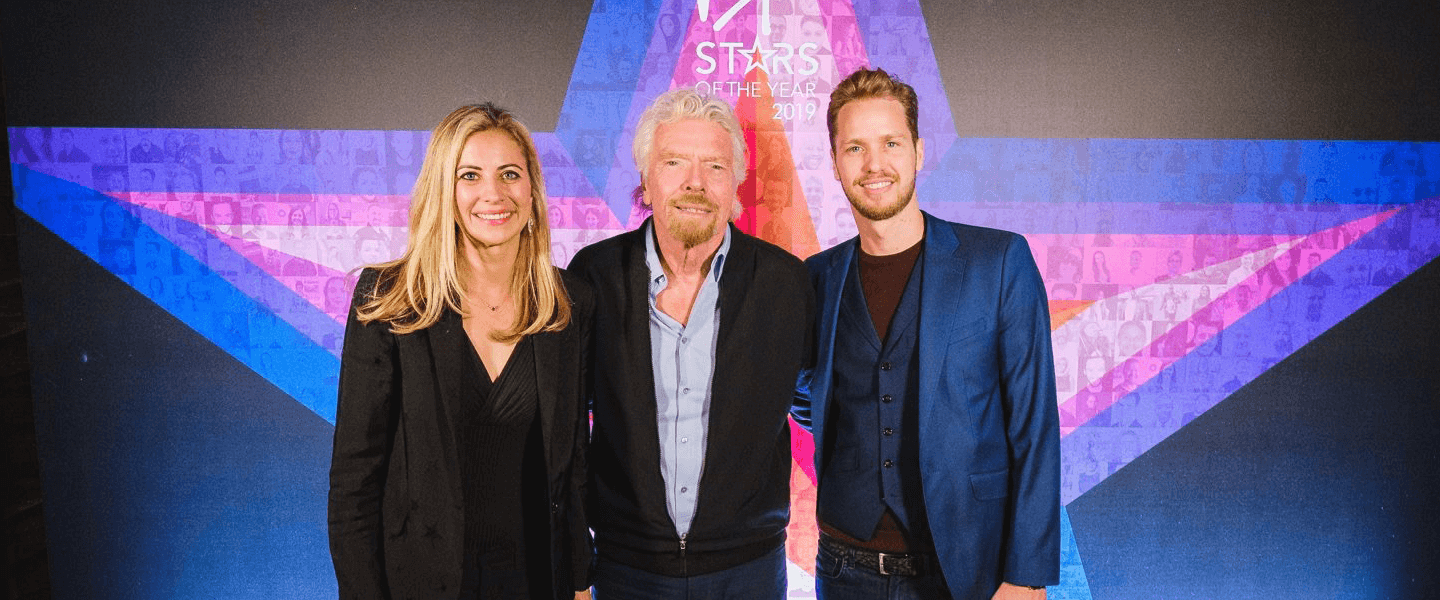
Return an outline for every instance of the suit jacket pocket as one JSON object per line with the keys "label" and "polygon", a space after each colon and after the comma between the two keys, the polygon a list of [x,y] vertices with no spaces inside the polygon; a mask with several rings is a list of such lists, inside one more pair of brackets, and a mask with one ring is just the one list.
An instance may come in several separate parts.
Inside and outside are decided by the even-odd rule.
{"label": "suit jacket pocket", "polygon": [[981,501],[1002,499],[1008,496],[1008,469],[994,472],[977,474],[971,474],[970,479],[972,491],[976,499]]}
{"label": "suit jacket pocket", "polygon": [[991,324],[987,319],[982,317],[968,322],[963,322],[950,329],[947,335],[948,343],[951,346],[974,343],[977,338],[991,329]]}

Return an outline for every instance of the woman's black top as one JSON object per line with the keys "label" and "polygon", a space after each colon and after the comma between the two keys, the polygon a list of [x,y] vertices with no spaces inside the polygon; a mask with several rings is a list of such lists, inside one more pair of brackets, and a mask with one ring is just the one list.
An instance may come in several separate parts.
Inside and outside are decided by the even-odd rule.
{"label": "woman's black top", "polygon": [[473,346],[466,362],[464,388],[468,401],[451,408],[464,494],[465,535],[464,570],[460,599],[465,600],[506,600],[550,597],[545,514],[533,508],[548,506],[544,499],[544,466],[537,414],[538,400],[533,346],[528,336],[517,344],[498,378],[492,382],[483,363]]}

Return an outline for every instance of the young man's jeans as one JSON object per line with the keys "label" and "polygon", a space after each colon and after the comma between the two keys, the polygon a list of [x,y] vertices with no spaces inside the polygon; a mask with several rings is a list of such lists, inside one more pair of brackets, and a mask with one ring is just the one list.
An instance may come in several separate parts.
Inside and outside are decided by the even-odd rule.
{"label": "young man's jeans", "polygon": [[822,543],[817,556],[816,589],[818,600],[950,600],[951,596],[937,567],[932,564],[930,570],[917,576],[883,575],[874,569],[860,566]]}

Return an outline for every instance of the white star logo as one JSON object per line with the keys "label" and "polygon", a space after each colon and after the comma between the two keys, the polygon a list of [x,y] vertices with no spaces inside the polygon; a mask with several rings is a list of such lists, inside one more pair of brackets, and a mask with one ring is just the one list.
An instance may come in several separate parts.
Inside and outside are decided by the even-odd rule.
{"label": "white star logo", "polygon": [[750,49],[741,49],[737,51],[747,58],[747,63],[744,73],[747,74],[757,67],[767,74],[769,73],[765,63],[775,52],[775,50],[762,48],[758,32],[754,42]]}

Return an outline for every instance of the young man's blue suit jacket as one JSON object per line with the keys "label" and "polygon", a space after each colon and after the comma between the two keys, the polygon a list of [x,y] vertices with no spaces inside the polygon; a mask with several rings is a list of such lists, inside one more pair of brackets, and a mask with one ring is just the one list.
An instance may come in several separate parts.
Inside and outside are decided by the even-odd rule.
{"label": "young man's blue suit jacket", "polygon": [[[955,598],[990,598],[1001,581],[1024,585],[1052,585],[1059,582],[1059,433],[1048,307],[1040,275],[1024,238],[1014,233],[948,222],[926,214],[919,324],[919,445],[924,501],[942,572]],[[841,294],[859,241],[852,239],[806,260],[819,301],[816,367],[798,386],[794,416],[816,436],[815,472],[824,473],[825,430]]]}

